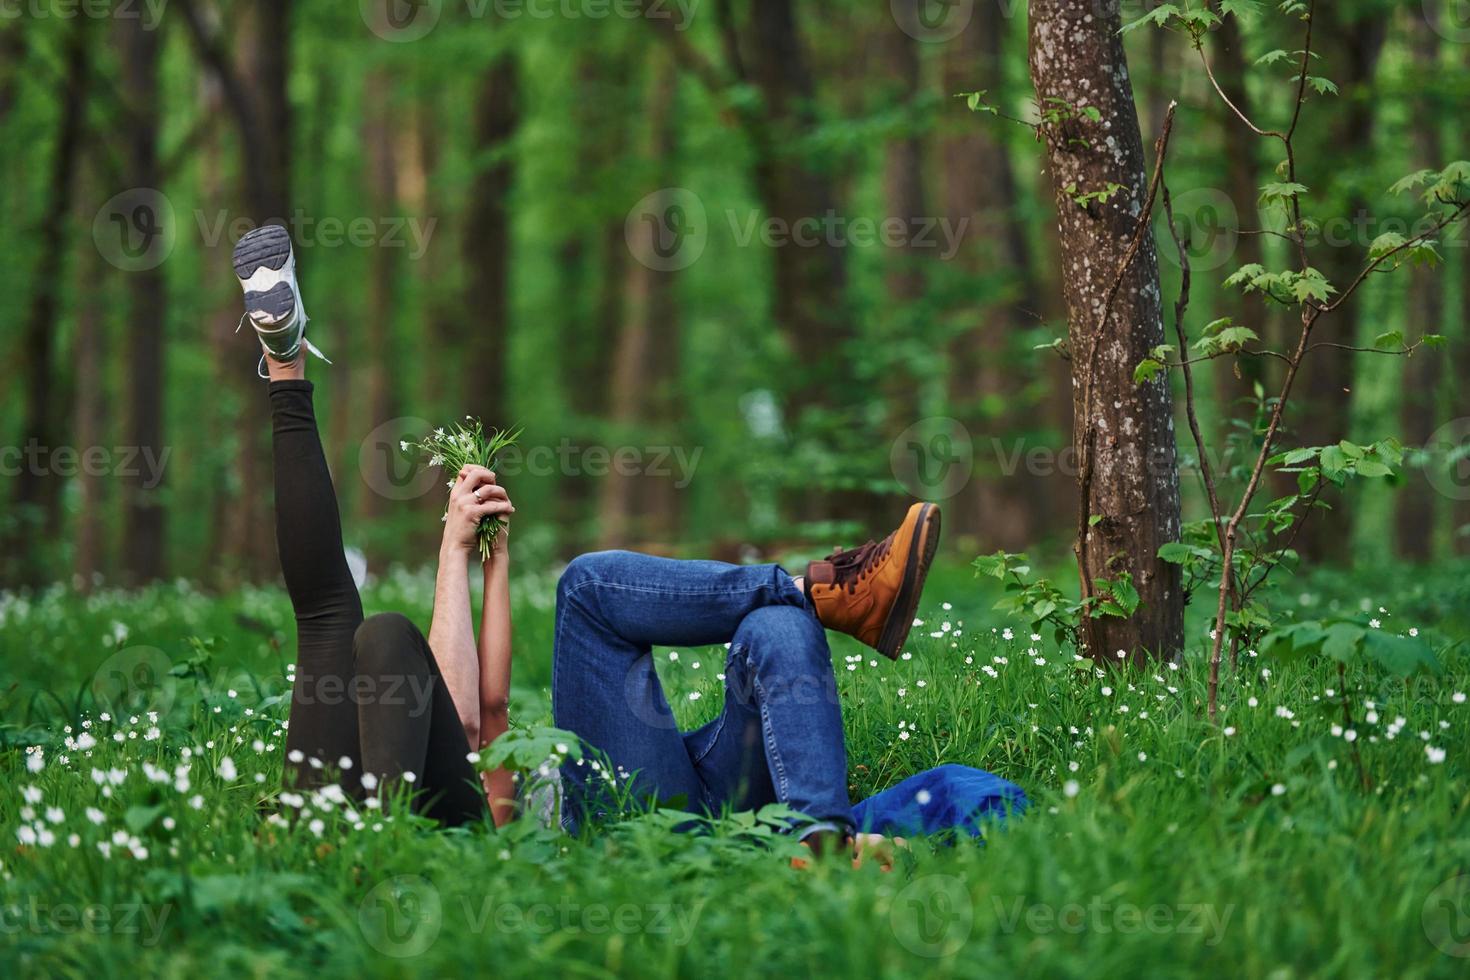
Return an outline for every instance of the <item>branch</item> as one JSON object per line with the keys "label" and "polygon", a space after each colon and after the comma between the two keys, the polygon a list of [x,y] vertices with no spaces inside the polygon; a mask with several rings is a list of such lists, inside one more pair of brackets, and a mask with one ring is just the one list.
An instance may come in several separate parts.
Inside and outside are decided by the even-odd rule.
{"label": "branch", "polygon": [[1322,308],[1323,312],[1330,313],[1337,309],[1376,271],[1390,258],[1408,249],[1415,247],[1456,221],[1470,210],[1470,201],[1462,202],[1456,201],[1454,211],[1446,215],[1442,215],[1440,221],[1432,227],[1390,250],[1369,263],[1339,296],[1338,300]]}

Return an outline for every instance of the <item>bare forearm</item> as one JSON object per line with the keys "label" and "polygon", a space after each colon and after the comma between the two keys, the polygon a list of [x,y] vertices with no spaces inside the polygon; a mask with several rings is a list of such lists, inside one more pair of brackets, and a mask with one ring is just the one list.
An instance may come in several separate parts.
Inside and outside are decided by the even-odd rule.
{"label": "bare forearm", "polygon": [[454,703],[471,746],[479,745],[481,719],[479,690],[479,672],[468,585],[468,556],[464,550],[446,543],[440,553],[429,642],[441,674]]}
{"label": "bare forearm", "polygon": [[[509,556],[507,543],[502,541],[499,548],[484,568],[484,596],[479,635],[479,700],[481,720],[480,746],[487,746],[507,730],[512,653],[512,632],[509,593]],[[484,783],[494,822],[499,826],[511,819],[514,786],[511,774],[502,768],[485,774]]]}
{"label": "bare forearm", "polygon": [[512,628],[509,591],[509,553],[504,548],[495,553],[491,561],[484,564],[484,598],[481,615],[478,656],[479,670],[479,699],[482,712],[489,714],[504,714],[509,702],[512,652]]}

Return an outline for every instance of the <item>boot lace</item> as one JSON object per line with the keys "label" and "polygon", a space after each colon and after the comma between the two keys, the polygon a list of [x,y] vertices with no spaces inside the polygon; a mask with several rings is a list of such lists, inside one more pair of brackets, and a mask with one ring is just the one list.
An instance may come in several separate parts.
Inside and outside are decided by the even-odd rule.
{"label": "boot lace", "polygon": [[858,585],[884,560],[890,551],[893,538],[892,534],[879,542],[869,541],[855,549],[836,551],[826,559],[833,565],[835,584],[846,588],[849,593],[855,593]]}

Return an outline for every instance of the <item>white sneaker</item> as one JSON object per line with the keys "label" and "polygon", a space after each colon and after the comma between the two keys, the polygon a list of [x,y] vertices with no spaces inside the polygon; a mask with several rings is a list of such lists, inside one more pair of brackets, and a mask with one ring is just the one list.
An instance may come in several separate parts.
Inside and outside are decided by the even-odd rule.
{"label": "white sneaker", "polygon": [[244,292],[245,310],[237,329],[249,320],[265,352],[258,368],[259,376],[266,379],[265,356],[287,365],[297,360],[303,347],[326,362],[331,363],[304,335],[307,318],[296,279],[294,257],[289,234],[283,226],[267,225],[253,229],[240,238],[234,249],[233,262],[237,277]]}

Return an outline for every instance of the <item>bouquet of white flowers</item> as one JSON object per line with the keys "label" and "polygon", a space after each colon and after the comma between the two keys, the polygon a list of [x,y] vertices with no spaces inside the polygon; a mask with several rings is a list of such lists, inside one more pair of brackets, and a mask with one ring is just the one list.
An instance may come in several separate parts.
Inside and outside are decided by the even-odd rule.
{"label": "bouquet of white flowers", "polygon": [[[445,471],[456,473],[466,465],[476,465],[494,470],[499,454],[508,447],[514,445],[522,429],[508,430],[492,429],[488,434],[479,420],[467,415],[465,421],[446,428],[437,428],[418,443],[402,443],[403,450],[416,449],[424,454],[429,465],[443,467]],[[483,562],[488,560],[503,523],[499,517],[485,517],[478,527],[479,548]],[[451,478],[446,485],[452,489],[455,481]]]}

